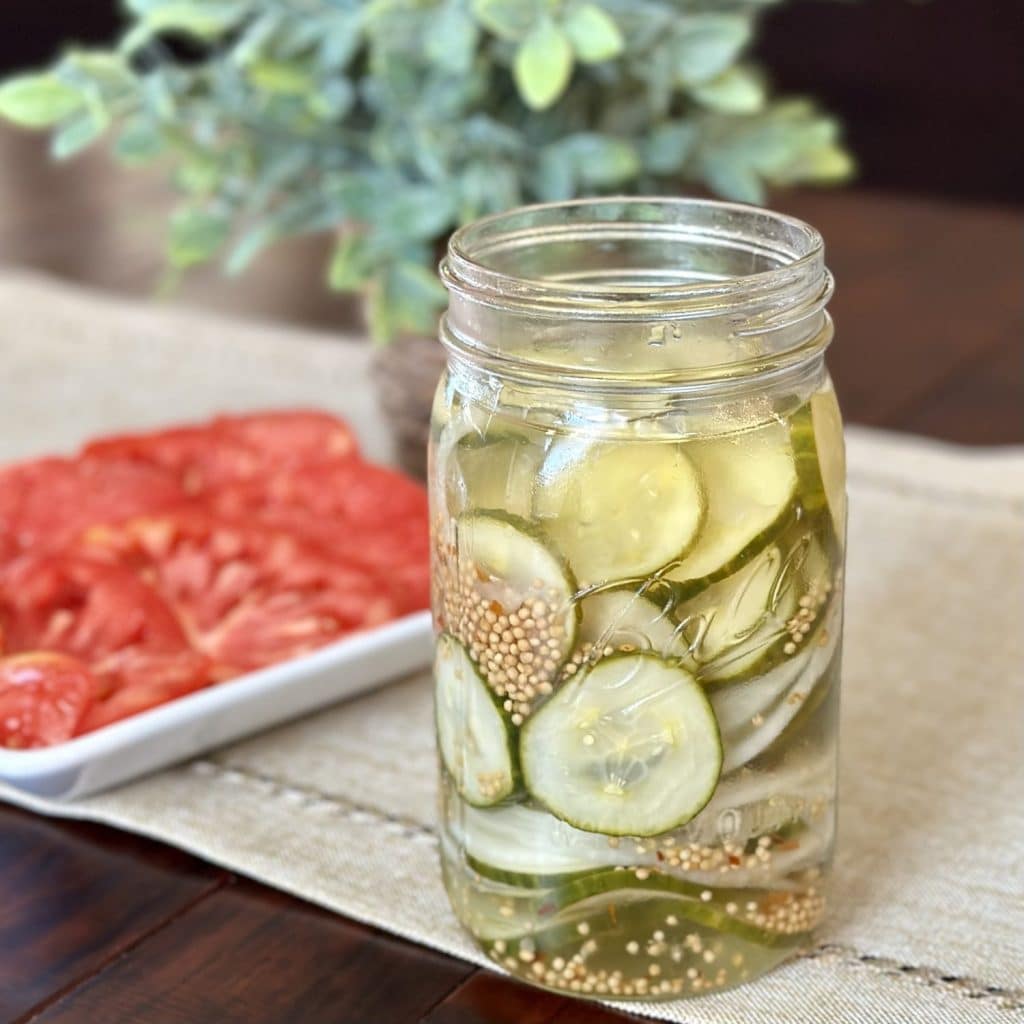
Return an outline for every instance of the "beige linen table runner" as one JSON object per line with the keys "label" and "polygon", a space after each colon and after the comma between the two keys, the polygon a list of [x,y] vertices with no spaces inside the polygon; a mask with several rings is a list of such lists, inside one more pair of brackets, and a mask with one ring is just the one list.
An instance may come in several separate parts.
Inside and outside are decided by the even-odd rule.
{"label": "beige linen table runner", "polygon": [[[635,1012],[690,1024],[951,1024],[1024,1020],[1024,450],[967,450],[857,429],[850,431],[850,555],[842,727],[841,821],[832,913],[815,949],[750,986],[693,1001],[631,1007]],[[448,953],[483,963],[449,913],[437,867],[430,683],[423,674],[120,789],[66,807],[2,794],[45,813],[96,820],[160,839],[255,879]],[[203,416],[218,410],[307,403],[336,408],[353,419],[371,455],[387,456],[386,433],[376,414],[366,376],[368,349],[336,339],[98,298],[28,277],[0,277],[0,459],[69,448],[92,433]]]}

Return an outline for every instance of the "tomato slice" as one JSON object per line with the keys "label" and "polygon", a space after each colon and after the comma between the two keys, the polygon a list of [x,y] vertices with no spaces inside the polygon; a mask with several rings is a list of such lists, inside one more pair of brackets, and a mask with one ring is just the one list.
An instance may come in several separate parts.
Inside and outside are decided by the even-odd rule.
{"label": "tomato slice", "polygon": [[220,417],[213,421],[213,430],[220,435],[250,446],[261,453],[264,467],[271,469],[347,458],[359,455],[356,439],[349,425],[339,418],[318,410],[278,410],[245,415]]}
{"label": "tomato slice", "polygon": [[157,652],[129,649],[110,656],[94,667],[94,672],[106,682],[107,695],[89,708],[79,722],[77,734],[89,732],[145,710],[151,709],[205,687],[216,681],[212,664],[205,656],[188,649],[175,652]]}
{"label": "tomato slice", "polygon": [[261,470],[261,463],[257,453],[241,442],[216,435],[210,426],[179,428],[148,434],[117,436],[93,442],[85,448],[85,455],[95,460],[115,463],[124,462],[158,469],[171,475],[185,493],[191,496],[202,493],[213,485],[238,479],[247,479]]}
{"label": "tomato slice", "polygon": [[402,613],[429,607],[429,534],[426,490],[397,471],[355,460],[349,460],[302,467],[266,478],[228,485],[212,491],[207,500],[210,507],[230,519],[255,520],[297,533],[344,561],[377,573]]}
{"label": "tomato slice", "polygon": [[76,658],[48,652],[32,652],[0,658],[0,746],[12,749],[43,747],[62,742],[72,737],[92,705],[94,681],[86,666]]}
{"label": "tomato slice", "polygon": [[84,549],[93,557],[107,559],[144,575],[173,608],[194,648],[211,657],[221,678],[274,663],[323,646],[351,632],[387,621],[396,615],[395,605],[373,574],[357,567],[344,565],[325,555],[320,549],[283,530],[220,519],[193,508],[158,517],[145,517],[88,531],[83,540]]}
{"label": "tomato slice", "polygon": [[151,587],[129,570],[76,555],[40,555],[26,554],[0,571],[0,621],[3,625],[8,649],[12,651],[51,650],[74,656],[91,665],[111,655],[130,649],[166,652],[185,649],[188,639],[172,611]]}
{"label": "tomato slice", "polygon": [[172,475],[158,467],[119,460],[46,458],[0,469],[0,556],[12,557],[17,550],[39,546],[61,547],[90,525],[164,510],[181,504],[186,496]]}
{"label": "tomato slice", "polygon": [[86,447],[85,453],[93,458],[117,461],[127,460],[170,472],[188,495],[200,495],[220,485],[257,478],[296,465],[357,455],[355,439],[349,427],[341,420],[328,414],[314,411],[280,411],[241,416],[221,417],[204,426],[178,428],[154,433],[118,436],[94,442]]}

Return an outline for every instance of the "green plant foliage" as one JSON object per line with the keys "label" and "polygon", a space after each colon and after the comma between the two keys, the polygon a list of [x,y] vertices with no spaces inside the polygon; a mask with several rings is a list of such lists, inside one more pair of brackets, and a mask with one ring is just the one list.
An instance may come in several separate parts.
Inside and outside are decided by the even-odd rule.
{"label": "green plant foliage", "polygon": [[834,122],[808,101],[773,99],[763,74],[745,58],[762,10],[776,0],[124,0],[132,22],[113,51],[69,51],[54,67],[0,84],[0,115],[26,128],[50,130],[54,154],[64,159],[110,133],[117,156],[132,165],[165,159],[186,199],[170,225],[168,260],[178,270],[219,257],[233,274],[242,271],[267,247],[288,236],[334,230],[339,240],[326,273],[332,288],[363,291],[372,334],[382,342],[403,331],[433,331],[445,296],[432,270],[439,244],[456,224],[521,203],[608,192],[678,192],[690,182],[736,200],[762,203],[766,186],[841,181],[853,171]]}

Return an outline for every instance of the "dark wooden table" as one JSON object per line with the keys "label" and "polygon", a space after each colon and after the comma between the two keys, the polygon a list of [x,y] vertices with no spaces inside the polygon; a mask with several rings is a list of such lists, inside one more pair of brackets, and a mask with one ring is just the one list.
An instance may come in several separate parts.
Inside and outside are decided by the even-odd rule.
{"label": "dark wooden table", "polygon": [[[101,827],[45,820],[0,806],[0,1021],[255,1024],[286,1022],[345,1024],[568,1024],[633,1019],[537,991],[305,904],[161,845]],[[852,192],[782,197],[777,204],[815,223],[826,235],[839,289],[832,307],[840,330],[830,361],[848,420],[973,444],[1024,442],[1024,211],[994,207],[971,207]],[[34,141],[0,134],[0,262],[32,266],[84,283],[127,293],[145,293],[159,270],[154,236],[166,202],[152,180],[119,177],[99,157],[59,171],[47,168]],[[230,287],[207,274],[190,284],[179,300],[324,326],[351,315],[350,305],[319,290],[323,244],[296,243],[263,263],[251,280]]]}

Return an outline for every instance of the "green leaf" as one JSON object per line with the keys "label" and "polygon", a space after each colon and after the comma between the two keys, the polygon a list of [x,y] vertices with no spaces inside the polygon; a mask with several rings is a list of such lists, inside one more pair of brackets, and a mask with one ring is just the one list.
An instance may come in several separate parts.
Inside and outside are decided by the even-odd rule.
{"label": "green leaf", "polygon": [[565,140],[563,144],[569,149],[575,164],[577,181],[588,187],[604,188],[622,185],[634,178],[640,171],[640,161],[635,147],[627,140],[591,133],[580,133]]}
{"label": "green leaf", "polygon": [[691,94],[703,105],[717,112],[731,114],[751,114],[762,110],[766,101],[765,85],[762,77],[753,68],[737,66],[727,70],[714,78],[691,88]]}
{"label": "green leaf", "polygon": [[91,108],[67,120],[52,138],[50,148],[52,155],[59,160],[67,159],[77,154],[94,142],[104,133],[109,124],[109,118],[100,110]]}
{"label": "green leaf", "polygon": [[170,266],[181,269],[209,261],[218,251],[227,239],[230,229],[230,219],[222,213],[203,209],[187,208],[178,211],[172,216],[167,255]]}
{"label": "green leaf", "polygon": [[[441,309],[446,305],[448,297],[447,292],[434,271],[418,263],[402,262],[395,269],[396,283],[401,289],[406,300],[413,306],[430,310],[433,319],[433,311]],[[436,328],[436,323],[430,325]]]}
{"label": "green leaf", "polygon": [[562,25],[571,43],[577,58],[584,63],[598,63],[618,56],[624,48],[624,39],[617,25],[610,15],[595,4],[587,3],[572,10]]}
{"label": "green leaf", "polygon": [[447,192],[431,186],[412,186],[402,182],[383,192],[372,204],[367,216],[377,232],[398,238],[414,240],[434,240],[451,227],[455,214],[455,203],[453,197]]}
{"label": "green leaf", "polygon": [[50,127],[67,117],[83,106],[83,98],[79,93],[51,74],[37,74],[16,77],[0,86],[0,115],[20,126],[31,128]]}
{"label": "green leaf", "polygon": [[686,121],[674,121],[658,125],[643,142],[641,146],[641,160],[647,170],[656,174],[672,174],[678,172],[691,154],[698,135],[697,129],[693,123]]}
{"label": "green leaf", "polygon": [[90,50],[72,50],[63,57],[58,66],[60,74],[70,83],[90,84],[98,88],[106,95],[118,95],[134,89],[136,82],[136,77],[124,56],[118,53]]}
{"label": "green leaf", "polygon": [[572,154],[562,146],[552,145],[541,151],[533,178],[532,187],[538,199],[547,202],[556,202],[571,198],[575,194],[576,184],[576,169]]}
{"label": "green leaf", "polygon": [[579,187],[602,189],[624,185],[634,179],[642,168],[636,148],[628,140],[594,133],[581,132],[569,136],[545,148],[540,155],[534,188],[540,198],[546,201],[555,201],[571,197]]}
{"label": "green leaf", "polygon": [[197,3],[190,0],[173,0],[156,4],[135,4],[140,21],[123,39],[121,45],[122,51],[130,52],[149,42],[154,36],[164,32],[177,32],[208,41],[216,39],[240,23],[249,11],[249,4],[242,2],[211,2]]}
{"label": "green leaf", "polygon": [[857,167],[852,157],[841,145],[829,144],[812,148],[794,157],[786,166],[775,171],[769,177],[773,184],[786,185],[801,183],[832,184],[844,182],[854,175]]}
{"label": "green leaf", "polygon": [[265,59],[254,59],[246,66],[246,76],[251,84],[255,87],[269,93],[291,96],[301,96],[313,90],[315,86],[313,77],[308,66],[299,62],[290,62]]}
{"label": "green leaf", "polygon": [[568,37],[549,19],[545,18],[531,31],[517,49],[514,64],[514,75],[518,91],[525,104],[534,110],[542,110],[550,106],[561,96],[569,82],[573,66],[573,53]]}
{"label": "green leaf", "polygon": [[176,185],[184,191],[193,195],[207,194],[213,191],[220,181],[222,173],[221,166],[215,155],[193,150],[183,156],[174,178]]}
{"label": "green leaf", "polygon": [[499,38],[514,41],[523,39],[539,19],[539,10],[536,4],[519,0],[472,0],[472,12],[477,21]]}
{"label": "green leaf", "polygon": [[765,202],[765,190],[757,173],[751,168],[730,158],[728,154],[722,154],[710,157],[704,162],[703,175],[708,185],[721,197],[735,201],[760,205]]}
{"label": "green leaf", "polygon": [[363,287],[374,269],[375,261],[364,235],[354,232],[348,231],[343,233],[333,253],[329,266],[327,280],[330,288],[339,291],[354,291]]}
{"label": "green leaf", "polygon": [[319,48],[319,60],[321,67],[328,71],[342,69],[348,66],[358,49],[361,41],[362,18],[359,10],[352,11],[340,11],[322,16],[320,21],[325,33]]}
{"label": "green leaf", "polygon": [[670,44],[674,57],[678,79],[685,85],[700,84],[713,78],[730,66],[751,38],[752,28],[750,17],[739,14],[699,14],[682,19],[679,23]]}
{"label": "green leaf", "polygon": [[165,148],[164,136],[154,125],[144,118],[136,117],[126,121],[114,145],[115,156],[124,164],[131,166],[143,164],[159,155]]}
{"label": "green leaf", "polygon": [[465,74],[472,66],[479,35],[477,25],[469,11],[458,2],[447,2],[430,21],[424,41],[424,47],[427,57],[437,66],[454,74]]}
{"label": "green leaf", "polygon": [[307,108],[313,115],[321,120],[340,120],[350,111],[355,102],[355,90],[349,80],[344,78],[336,78],[323,85],[307,98]]}
{"label": "green leaf", "polygon": [[436,332],[438,318],[447,301],[447,294],[434,273],[418,263],[399,262],[386,270],[369,288],[367,294],[367,315],[371,336],[378,344],[387,342],[401,331],[432,335]]}

